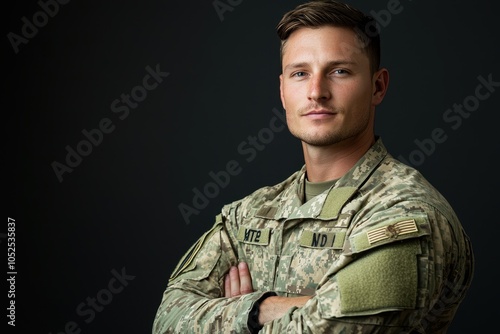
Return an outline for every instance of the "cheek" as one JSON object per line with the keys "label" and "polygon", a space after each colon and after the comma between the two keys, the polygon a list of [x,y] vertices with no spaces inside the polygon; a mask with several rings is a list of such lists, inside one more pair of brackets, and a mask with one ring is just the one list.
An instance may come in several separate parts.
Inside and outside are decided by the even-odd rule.
{"label": "cheek", "polygon": [[283,94],[284,104],[285,102],[287,108],[295,109],[297,101],[299,99],[298,94],[293,88],[293,86],[288,85],[284,90]]}
{"label": "cheek", "polygon": [[287,123],[293,123],[296,117],[295,113],[294,113],[292,108],[288,105],[286,106],[289,107],[285,109],[285,111]]}
{"label": "cheek", "polygon": [[367,102],[371,100],[371,86],[365,84],[357,83],[353,83],[350,85],[345,86],[339,93],[339,97],[341,95],[343,101],[347,103],[352,106],[365,106]]}
{"label": "cheek", "polygon": [[285,108],[286,122],[287,126],[290,130],[297,129],[300,125],[299,117],[296,111],[297,107],[291,104],[288,104],[286,110]]}

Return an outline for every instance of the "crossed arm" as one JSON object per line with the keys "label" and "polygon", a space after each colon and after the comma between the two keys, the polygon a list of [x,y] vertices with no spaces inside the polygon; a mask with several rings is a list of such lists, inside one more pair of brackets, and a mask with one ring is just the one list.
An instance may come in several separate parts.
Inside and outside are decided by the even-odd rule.
{"label": "crossed arm", "polygon": [[[260,305],[259,314],[259,321],[260,325],[281,317],[292,307],[300,307],[306,304],[306,302],[313,296],[290,297],[270,296],[263,301]],[[253,292],[253,289],[251,275],[247,265],[245,262],[241,262],[237,265],[230,268],[229,272],[225,277],[224,285],[225,297],[235,297]]]}

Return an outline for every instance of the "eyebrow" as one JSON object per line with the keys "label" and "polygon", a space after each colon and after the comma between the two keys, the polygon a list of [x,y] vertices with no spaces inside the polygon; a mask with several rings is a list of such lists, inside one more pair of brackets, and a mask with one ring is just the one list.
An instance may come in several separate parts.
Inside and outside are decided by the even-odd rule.
{"label": "eyebrow", "polygon": [[[353,61],[347,60],[337,60],[333,61],[329,61],[327,64],[327,67],[332,67],[350,65],[356,65],[357,63]],[[309,66],[309,62],[298,62],[296,63],[292,63],[285,66],[284,71],[286,71],[292,69],[301,68]]]}

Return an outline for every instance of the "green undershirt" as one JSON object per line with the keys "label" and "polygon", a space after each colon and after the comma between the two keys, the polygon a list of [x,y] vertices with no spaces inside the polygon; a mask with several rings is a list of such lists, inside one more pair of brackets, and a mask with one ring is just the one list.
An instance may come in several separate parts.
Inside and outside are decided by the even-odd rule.
{"label": "green undershirt", "polygon": [[305,202],[309,201],[309,200],[325,191],[335,184],[337,180],[332,180],[321,182],[309,182],[306,178],[305,183]]}

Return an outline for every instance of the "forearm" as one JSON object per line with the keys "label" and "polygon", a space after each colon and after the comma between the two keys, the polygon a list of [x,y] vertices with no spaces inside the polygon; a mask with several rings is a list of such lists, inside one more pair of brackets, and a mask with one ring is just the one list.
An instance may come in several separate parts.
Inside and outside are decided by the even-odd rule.
{"label": "forearm", "polygon": [[[272,334],[279,334],[286,333],[293,334],[300,333],[304,334],[325,333],[366,334],[378,333],[395,334],[403,334],[412,332],[412,328],[402,325],[406,319],[418,316],[414,310],[395,311],[378,314],[352,317],[353,316],[340,317],[332,316],[331,310],[325,310],[334,306],[321,298],[314,297],[305,305],[301,306],[285,303],[289,307],[284,314],[279,317],[265,323],[262,329],[259,333]],[[267,309],[260,309],[265,313]],[[297,298],[288,298],[292,300]]]}
{"label": "forearm", "polygon": [[[404,242],[396,243],[373,249],[364,256],[363,261],[353,261],[338,271],[316,289],[314,296],[302,306],[292,306],[280,317],[265,323],[260,333],[342,333],[349,334],[390,333],[398,334],[409,333],[413,331],[423,331],[431,303],[438,296],[433,291],[423,299],[419,299],[419,288],[415,259],[418,254],[424,253],[426,244],[417,239],[411,239]],[[435,278],[428,273],[426,282],[430,282]],[[395,284],[386,285],[379,283],[389,281]],[[400,285],[396,284],[398,279],[402,280]],[[439,285],[441,281],[435,281],[435,286]],[[393,263],[396,258],[403,259]],[[401,272],[406,273],[403,279]],[[370,266],[374,262],[377,266]],[[269,299],[270,306],[273,300]]]}
{"label": "forearm", "polygon": [[246,295],[240,298],[231,298],[224,293],[224,278],[233,264],[237,263],[238,256],[233,250],[230,238],[223,226],[221,219],[218,215],[215,226],[203,235],[190,249],[180,261],[172,274],[156,314],[153,326],[153,334],[178,333],[197,333],[201,334],[223,332],[220,328],[233,328],[236,333],[247,333],[246,326],[246,318],[242,320],[248,313],[253,304],[262,295],[258,293]]}
{"label": "forearm", "polygon": [[211,298],[188,291],[179,289],[167,289],[154,321],[153,330],[153,334],[180,333],[196,333],[200,334],[225,332],[230,330],[236,333],[248,333],[247,325],[248,313],[253,304],[263,294],[258,292],[230,298],[223,297],[217,298]]}
{"label": "forearm", "polygon": [[262,326],[266,323],[282,317],[288,310],[294,307],[302,307],[312,296],[290,297],[270,296],[263,301],[260,305],[259,312],[259,322]]}

